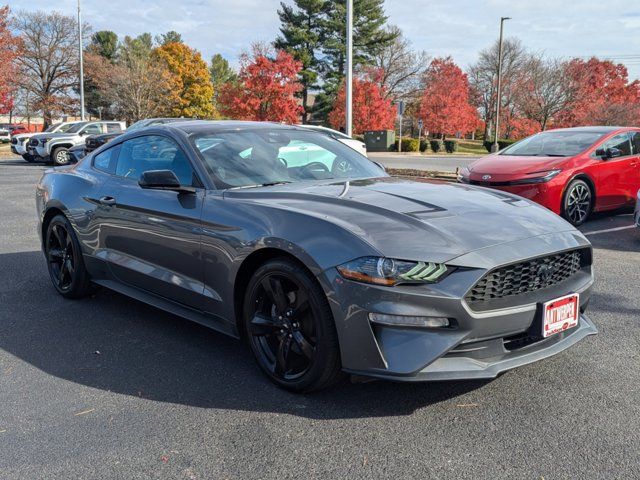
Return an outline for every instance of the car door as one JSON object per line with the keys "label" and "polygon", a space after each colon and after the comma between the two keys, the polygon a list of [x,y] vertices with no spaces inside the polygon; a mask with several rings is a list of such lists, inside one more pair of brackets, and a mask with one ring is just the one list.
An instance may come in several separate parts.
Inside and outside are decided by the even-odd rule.
{"label": "car door", "polygon": [[[609,209],[621,206],[628,202],[631,181],[629,175],[633,168],[632,164],[637,163],[637,158],[632,155],[630,138],[628,132],[621,132],[606,140],[598,146],[591,157],[598,160],[592,167],[590,173],[595,177],[597,186],[596,197],[596,210]],[[608,158],[600,154],[608,151],[616,153],[613,157]]]}
{"label": "car door", "polygon": [[[129,139],[121,144],[114,173],[99,202],[109,208],[102,225],[103,253],[114,277],[122,282],[194,308],[201,308],[203,288],[203,268],[200,258],[200,226],[204,190],[186,154],[174,140],[162,135],[147,135]],[[138,183],[141,173],[151,170],[172,170],[183,185],[196,187],[194,193],[178,193],[174,191],[141,188]]]}
{"label": "car door", "polygon": [[631,166],[629,179],[630,187],[630,201],[635,202],[637,194],[640,189],[640,131],[632,131],[630,132],[632,148],[632,160],[630,166]]}

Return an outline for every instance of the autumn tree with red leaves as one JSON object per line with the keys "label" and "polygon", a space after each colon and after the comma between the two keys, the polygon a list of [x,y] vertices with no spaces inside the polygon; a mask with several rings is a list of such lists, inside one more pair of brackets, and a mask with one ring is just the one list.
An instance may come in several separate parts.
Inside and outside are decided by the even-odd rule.
{"label": "autumn tree with red leaves", "polygon": [[[352,112],[353,116],[353,134],[359,134],[371,130],[380,130],[393,129],[396,115],[396,108],[387,97],[385,87],[381,86],[380,78],[381,70],[370,70],[359,78],[355,78],[353,82]],[[343,82],[338,92],[331,112],[328,117],[330,125],[335,129],[345,131],[346,119],[345,111],[346,101],[346,92],[345,83]]]}
{"label": "autumn tree with red leaves", "polygon": [[19,39],[13,35],[9,27],[9,6],[0,7],[0,114],[7,114],[13,107],[13,91],[14,87],[13,82],[16,72],[14,60],[18,53]]}
{"label": "autumn tree with red leaves", "polygon": [[566,65],[565,72],[571,83],[574,91],[573,100],[568,107],[558,114],[555,122],[555,126],[604,125],[637,125],[640,121],[640,81],[629,82],[627,68],[621,64],[615,64],[611,61],[592,58],[587,61],[579,59],[573,59]]}
{"label": "autumn tree with red leaves", "polygon": [[269,121],[293,123],[298,123],[302,112],[302,108],[295,96],[303,88],[296,78],[303,65],[294,59],[290,54],[279,50],[274,58],[270,58],[269,54],[259,47],[255,47],[251,56],[245,54],[241,58],[241,68],[237,80],[223,84],[218,100],[221,114],[227,117],[240,120]]}
{"label": "autumn tree with red leaves", "polygon": [[467,75],[455,64],[451,58],[437,58],[432,61],[425,75],[425,85],[418,113],[419,117],[423,120],[425,129],[433,134],[450,135],[457,133],[466,134],[475,130],[479,121],[477,110],[470,103],[470,93]]}

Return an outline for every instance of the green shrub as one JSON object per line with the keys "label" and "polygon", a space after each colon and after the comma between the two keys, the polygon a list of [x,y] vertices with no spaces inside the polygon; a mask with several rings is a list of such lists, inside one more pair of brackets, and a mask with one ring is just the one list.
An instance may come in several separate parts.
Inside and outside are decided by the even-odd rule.
{"label": "green shrub", "polygon": [[426,139],[422,139],[420,142],[420,152],[427,152],[429,149],[429,141]]}
{"label": "green shrub", "polygon": [[430,145],[431,149],[434,153],[437,153],[442,151],[444,147],[443,141],[439,139],[435,139],[430,141]]}
{"label": "green shrub", "polygon": [[[518,140],[508,139],[499,139],[498,142],[499,150],[502,150],[516,142]],[[491,152],[491,148],[493,144],[493,140],[486,140],[482,143],[488,152]]]}
{"label": "green shrub", "polygon": [[[413,138],[402,138],[402,147],[401,152],[419,152],[420,144],[418,140]],[[398,141],[397,139],[392,147],[391,146],[391,151],[398,151]]]}
{"label": "green shrub", "polygon": [[444,143],[445,151],[448,153],[453,153],[457,151],[458,149],[458,141],[456,140],[445,140]]}

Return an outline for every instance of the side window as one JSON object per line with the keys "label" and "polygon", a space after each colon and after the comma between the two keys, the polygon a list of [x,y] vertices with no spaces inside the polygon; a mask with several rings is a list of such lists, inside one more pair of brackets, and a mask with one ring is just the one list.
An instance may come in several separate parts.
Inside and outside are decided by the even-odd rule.
{"label": "side window", "polygon": [[633,153],[635,155],[640,155],[640,132],[631,132],[632,143]]}
{"label": "side window", "polygon": [[91,124],[87,126],[82,130],[83,133],[88,135],[97,134],[101,134],[102,132],[101,126],[98,124]]}
{"label": "side window", "polygon": [[622,157],[626,156],[631,155],[631,144],[628,133],[622,133],[617,135],[616,135],[603,143],[600,148],[605,150],[613,148],[620,150],[621,154],[618,156]]}
{"label": "side window", "polygon": [[107,133],[118,133],[122,131],[120,124],[116,123],[107,123],[106,125],[106,129]]}
{"label": "side window", "polygon": [[115,174],[121,177],[130,178],[137,181],[143,172],[151,170],[169,170],[174,171],[182,186],[194,186],[194,174],[190,164],[184,153],[173,140],[162,136],[150,135],[132,139],[122,143],[117,163]]}
{"label": "side window", "polygon": [[101,171],[113,174],[115,171],[116,163],[118,156],[119,145],[103,151],[96,155],[93,160],[93,167]]}

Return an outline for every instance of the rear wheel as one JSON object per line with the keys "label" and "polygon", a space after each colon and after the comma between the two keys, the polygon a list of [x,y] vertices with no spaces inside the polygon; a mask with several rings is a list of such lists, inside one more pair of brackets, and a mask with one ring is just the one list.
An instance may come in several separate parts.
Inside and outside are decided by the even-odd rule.
{"label": "rear wheel", "polygon": [[54,149],[51,155],[54,165],[60,166],[69,164],[70,160],[70,155],[68,149],[65,147],[59,147]]}
{"label": "rear wheel", "polygon": [[342,378],[338,340],[333,318],[325,294],[316,281],[303,267],[288,259],[276,259],[266,263],[257,270],[249,282],[244,303],[244,325],[252,351],[259,365],[271,380],[283,388],[299,392],[306,392],[326,388]]}
{"label": "rear wheel", "polygon": [[83,261],[80,246],[72,227],[68,220],[62,215],[57,215],[49,223],[45,236],[45,254],[49,272],[53,285],[62,296],[69,298],[79,298],[87,295],[92,289],[90,278]]}
{"label": "rear wheel", "polygon": [[590,187],[584,180],[576,179],[571,182],[567,188],[563,197],[562,214],[564,218],[575,226],[583,224],[589,217],[593,209],[594,197]]}

